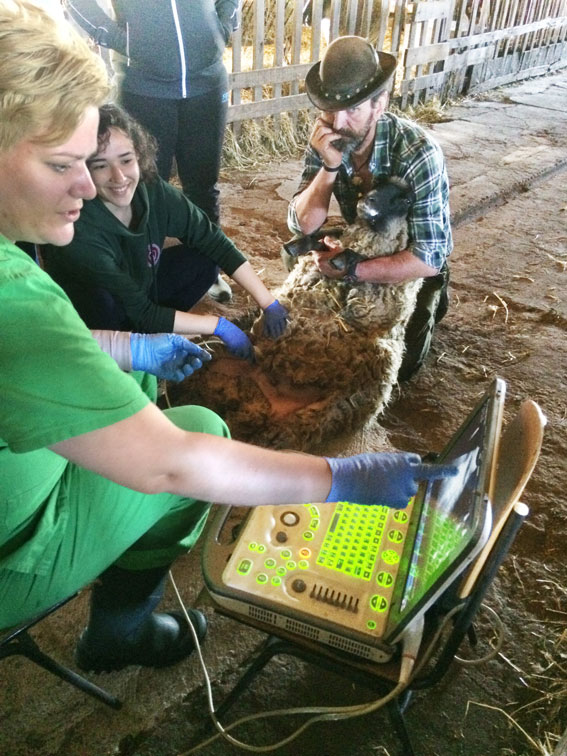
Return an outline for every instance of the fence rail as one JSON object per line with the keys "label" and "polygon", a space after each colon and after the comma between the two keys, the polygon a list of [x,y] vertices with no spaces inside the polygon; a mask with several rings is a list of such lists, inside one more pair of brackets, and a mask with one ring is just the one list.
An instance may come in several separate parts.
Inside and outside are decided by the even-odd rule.
{"label": "fence rail", "polygon": [[240,27],[234,34],[226,56],[231,96],[228,119],[231,124],[311,107],[303,88],[304,77],[311,64],[320,58],[329,42],[342,34],[356,34],[367,37],[376,47],[393,53],[398,58],[398,69],[392,85],[392,98],[403,108],[438,97],[441,101],[464,94],[483,91],[524,78],[552,71],[567,65],[567,0],[418,0],[412,3],[404,0],[243,0]]}

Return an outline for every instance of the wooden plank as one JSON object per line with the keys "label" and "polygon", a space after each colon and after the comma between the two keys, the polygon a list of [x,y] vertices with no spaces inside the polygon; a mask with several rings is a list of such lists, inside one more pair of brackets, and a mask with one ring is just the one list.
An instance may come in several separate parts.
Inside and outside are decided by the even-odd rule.
{"label": "wooden plank", "polygon": [[447,41],[452,51],[463,49],[476,45],[491,43],[502,40],[508,40],[525,34],[538,29],[560,27],[564,25],[567,29],[567,17],[563,19],[542,19],[531,24],[492,31],[470,36],[451,39]]}
{"label": "wooden plank", "polygon": [[451,4],[450,0],[430,0],[426,2],[416,2],[414,21],[417,23],[424,22],[442,17],[446,17],[449,12]]}
{"label": "wooden plank", "polygon": [[360,23],[360,35],[366,38],[370,38],[370,33],[372,17],[372,13],[374,4],[374,0],[363,0],[362,17]]}
{"label": "wooden plank", "polygon": [[341,0],[332,0],[331,5],[330,28],[330,40],[332,40],[339,36],[340,13],[341,9]]}
{"label": "wooden plank", "polygon": [[425,75],[418,79],[416,78],[406,80],[402,82],[400,90],[402,95],[402,103],[403,101],[403,95],[410,95],[416,92],[430,87],[434,87],[444,80],[446,73],[446,71],[439,72]]}
{"label": "wooden plank", "polygon": [[[274,24],[274,62],[275,70],[283,68],[284,58],[285,32],[285,0],[276,0]],[[276,82],[273,86],[274,99],[279,99],[282,95],[282,83]]]}
{"label": "wooden plank", "polygon": [[437,61],[448,57],[451,50],[450,42],[425,45],[418,47],[408,48],[406,52],[405,65],[409,67]]}
{"label": "wooden plank", "polygon": [[380,4],[377,38],[375,44],[378,50],[384,48],[386,33],[388,29],[389,17],[390,17],[389,10],[389,0],[383,0]]}
{"label": "wooden plank", "polygon": [[473,48],[460,55],[453,55],[448,58],[445,63],[445,69],[448,71],[457,70],[460,68],[465,68],[471,65],[476,65],[488,59],[494,58],[496,53],[496,46],[493,45],[486,46],[477,48]]}
{"label": "wooden plank", "polygon": [[396,0],[394,16],[391,39],[391,52],[397,57],[400,50],[400,42],[403,36],[402,34],[402,30],[405,25],[405,18],[406,0]]}
{"label": "wooden plank", "polygon": [[266,68],[229,74],[229,88],[245,88],[268,84],[288,82],[299,82],[303,80],[313,63],[308,63],[286,66],[279,68]]}
{"label": "wooden plank", "polygon": [[[418,42],[417,37],[422,28],[421,24],[417,23],[416,18],[419,7],[419,3],[415,3],[411,12],[409,24],[409,30],[407,34],[407,48],[420,48],[421,40]],[[404,68],[402,81],[416,78],[420,73],[417,66],[415,72],[412,62],[408,58],[407,49],[404,56]],[[408,103],[408,99],[403,93],[401,104],[402,109],[406,108]]]}
{"label": "wooden plank", "polygon": [[316,61],[320,59],[321,41],[321,27],[323,4],[323,0],[312,0],[312,17],[311,40],[311,61]]}
{"label": "wooden plank", "polygon": [[[550,32],[548,29],[541,29],[534,34],[533,44],[537,46],[546,46],[549,40]],[[543,6],[539,15],[539,20],[550,17],[553,5],[553,0],[544,0]]]}
{"label": "wooden plank", "polygon": [[455,8],[455,17],[456,21],[454,33],[455,37],[459,37],[468,34],[468,19],[466,11],[467,9],[467,0],[457,0],[457,4]]}
{"label": "wooden plank", "polygon": [[[242,67],[242,29],[240,25],[239,28],[232,34],[232,72],[240,72]],[[241,99],[240,90],[236,90],[231,93],[231,104],[236,105],[240,104]]]}
{"label": "wooden plank", "polygon": [[[259,69],[264,67],[264,57],[265,41],[264,15],[265,9],[264,4],[264,0],[255,0],[254,5],[254,32],[253,55],[253,69]],[[254,100],[262,100],[262,87],[254,87]]]}
{"label": "wooden plank", "polygon": [[[529,23],[533,21],[536,11],[536,0],[527,0],[526,12],[526,16],[525,21]],[[535,32],[531,32],[525,36],[521,46],[522,53],[531,48],[533,43],[533,39]],[[538,0],[538,3],[541,3],[541,0]]]}
{"label": "wooden plank", "polygon": [[[429,44],[438,40],[431,39],[430,33],[431,27],[431,21],[427,21],[420,24],[419,45],[422,47]],[[427,73],[425,64],[421,64],[416,67],[416,77],[420,77],[425,73]],[[416,91],[413,104],[417,107],[420,95]],[[418,7],[424,3],[418,3]]]}
{"label": "wooden plank", "polygon": [[491,3],[487,0],[481,3],[479,24],[482,31],[489,29],[490,7]]}
{"label": "wooden plank", "polygon": [[346,34],[351,35],[356,34],[356,26],[358,10],[358,4],[357,0],[347,0],[347,21]]}
{"label": "wooden plank", "polygon": [[242,103],[241,105],[228,107],[227,122],[232,123],[243,120],[261,118],[270,115],[278,114],[284,112],[291,112],[306,108],[312,107],[310,102],[306,94],[285,96],[278,99],[270,99],[259,102]]}
{"label": "wooden plank", "polygon": [[475,34],[476,32],[475,25],[478,12],[479,0],[473,0],[472,7],[469,2],[470,9],[469,14],[469,23],[468,34]]}
{"label": "wooden plank", "polygon": [[438,88],[441,81],[450,73],[471,65],[475,65],[481,63],[487,59],[491,59],[495,56],[496,46],[472,49],[462,55],[456,56],[449,56],[445,61],[445,66],[443,71],[431,73],[403,81],[401,85],[401,92],[409,94],[414,93],[418,90],[422,90],[429,87]]}
{"label": "wooden plank", "polygon": [[553,64],[548,64],[539,67],[505,74],[491,79],[482,83],[470,91],[478,92],[482,92],[486,91],[527,78],[540,75],[547,74],[567,66],[566,60],[559,60]]}
{"label": "wooden plank", "polygon": [[[296,65],[301,63],[301,52],[302,30],[302,5],[300,1],[296,0],[294,11],[293,20],[292,49],[292,65]],[[295,95],[299,93],[299,85],[297,81],[292,81],[290,90],[292,95]]]}

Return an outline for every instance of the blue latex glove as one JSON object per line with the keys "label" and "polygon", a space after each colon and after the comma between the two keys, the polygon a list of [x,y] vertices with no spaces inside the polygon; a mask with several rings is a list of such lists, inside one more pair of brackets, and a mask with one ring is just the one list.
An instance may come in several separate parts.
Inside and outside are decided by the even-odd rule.
{"label": "blue latex glove", "polygon": [[232,323],[221,316],[214,331],[214,335],[218,336],[225,344],[231,354],[251,362],[255,361],[253,345],[250,340],[242,330]]}
{"label": "blue latex glove", "polygon": [[366,453],[344,458],[325,458],[331,467],[332,477],[332,485],[327,502],[347,501],[352,503],[384,505],[402,509],[406,507],[410,498],[417,493],[419,481],[451,477],[458,473],[458,468],[454,465],[423,463],[419,455],[412,453]]}
{"label": "blue latex glove", "polygon": [[130,338],[130,345],[133,370],[141,370],[152,374],[160,378],[175,381],[180,381],[191,375],[202,366],[203,362],[208,361],[212,358],[209,353],[182,336],[170,333],[150,334],[131,333]]}
{"label": "blue latex glove", "polygon": [[263,333],[270,338],[275,339],[283,334],[287,326],[287,320],[289,313],[287,309],[276,300],[264,310],[263,327]]}

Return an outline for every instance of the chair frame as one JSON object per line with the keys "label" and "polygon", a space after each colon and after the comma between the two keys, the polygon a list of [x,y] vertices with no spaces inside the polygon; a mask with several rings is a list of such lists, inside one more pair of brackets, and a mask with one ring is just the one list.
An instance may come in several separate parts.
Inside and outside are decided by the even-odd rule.
{"label": "chair frame", "polygon": [[30,619],[16,626],[7,629],[0,633],[0,660],[17,655],[25,657],[31,661],[87,694],[114,709],[121,709],[122,703],[119,699],[69,668],[61,664],[41,650],[28,631],[48,616],[52,614],[78,595],[77,593],[57,603]]}

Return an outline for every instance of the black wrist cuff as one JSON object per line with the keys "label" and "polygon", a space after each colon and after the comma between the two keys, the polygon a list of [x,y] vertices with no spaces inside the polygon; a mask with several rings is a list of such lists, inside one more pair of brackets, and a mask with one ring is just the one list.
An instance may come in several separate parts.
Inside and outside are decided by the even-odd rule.
{"label": "black wrist cuff", "polygon": [[351,257],[347,260],[346,269],[346,274],[343,279],[345,281],[349,283],[356,283],[360,281],[356,273],[356,267],[362,258],[354,252]]}
{"label": "black wrist cuff", "polygon": [[338,172],[341,166],[341,164],[340,164],[336,167],[331,167],[327,165],[323,162],[322,166],[325,171],[328,172],[333,173]]}

